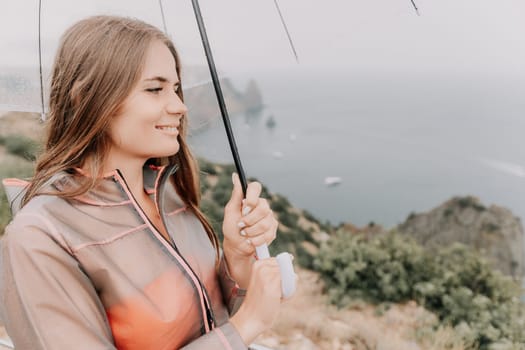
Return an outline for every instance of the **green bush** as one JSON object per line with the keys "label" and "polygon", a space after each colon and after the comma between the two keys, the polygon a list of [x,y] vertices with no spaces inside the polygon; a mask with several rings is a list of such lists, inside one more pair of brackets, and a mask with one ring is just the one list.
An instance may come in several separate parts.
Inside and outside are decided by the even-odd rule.
{"label": "green bush", "polygon": [[[0,163],[0,179],[8,178],[12,177],[21,178],[26,178],[30,177],[33,173],[33,165],[29,162],[22,159],[17,159],[12,157],[7,159]],[[3,234],[5,227],[11,219],[11,210],[4,191],[3,186],[0,185],[0,234]]]}
{"label": "green bush", "polygon": [[31,161],[35,160],[37,152],[39,148],[38,144],[34,141],[24,136],[18,135],[10,135],[0,138],[0,144],[4,145],[7,151],[12,154]]}
{"label": "green bush", "polygon": [[299,215],[294,212],[290,211],[276,211],[278,214],[279,219],[280,223],[290,228],[294,228],[298,225],[297,223],[299,219]]}
{"label": "green bush", "polygon": [[210,185],[209,182],[206,177],[203,176],[200,181],[200,186],[201,194],[205,193],[206,192],[210,189]]}
{"label": "green bush", "polygon": [[476,200],[472,197],[467,196],[467,197],[456,198],[456,200],[459,206],[463,209],[470,207],[480,212],[487,210],[484,206],[476,202]]}
{"label": "green bush", "polygon": [[8,201],[7,200],[3,187],[1,190],[0,188],[0,234],[2,234],[3,235],[5,227],[6,227],[8,223],[11,219],[11,213]]}
{"label": "green bush", "polygon": [[271,206],[274,211],[279,212],[284,212],[288,210],[291,206],[291,205],[287,198],[280,195],[274,195],[272,199],[271,200]]}
{"label": "green bush", "polygon": [[314,256],[304,249],[301,242],[308,241],[306,237],[310,234],[299,228],[284,232],[285,231],[279,231],[276,238],[269,247],[269,251],[273,257],[280,253],[284,252],[288,252],[294,255],[296,263],[305,268],[313,269]]}
{"label": "green bush", "polygon": [[511,279],[492,269],[489,264],[471,249],[459,244],[433,252],[427,251],[412,240],[395,234],[386,235],[370,239],[365,236],[352,234],[341,231],[323,246],[314,262],[314,268],[319,271],[326,284],[329,295],[334,303],[340,306],[348,305],[357,298],[377,303],[390,302],[402,302],[413,300],[436,314],[444,325],[451,325],[463,331],[466,343],[474,339],[481,349],[493,349],[500,343],[514,344],[513,346],[525,345],[525,313],[524,306],[520,299],[521,289]]}
{"label": "green bush", "polygon": [[206,175],[216,175],[218,174],[214,164],[208,161],[201,158],[202,159],[198,159],[198,160],[200,171]]}
{"label": "green bush", "polygon": [[[232,184],[231,179],[231,172],[229,173],[225,170],[231,170],[229,166],[216,165],[203,159],[199,159],[199,166],[201,170],[200,178],[202,198],[200,208],[208,219],[214,230],[219,237],[221,243],[223,238],[222,231],[222,224],[224,213],[224,207],[231,197]],[[217,183],[212,186],[209,180],[210,175],[217,178]]]}
{"label": "green bush", "polygon": [[306,210],[303,210],[303,214],[306,219],[311,222],[316,223],[316,224],[321,225],[321,223],[319,221],[313,214]]}
{"label": "green bush", "polygon": [[217,183],[211,190],[213,200],[220,206],[224,207],[231,197],[231,193],[233,187],[231,179],[231,173],[229,176],[223,173],[219,175]]}

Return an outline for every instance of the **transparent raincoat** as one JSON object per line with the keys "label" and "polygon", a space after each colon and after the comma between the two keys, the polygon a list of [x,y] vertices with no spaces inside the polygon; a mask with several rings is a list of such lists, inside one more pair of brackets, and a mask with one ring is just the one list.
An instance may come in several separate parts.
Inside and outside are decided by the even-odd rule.
{"label": "transparent raincoat", "polygon": [[[165,239],[150,222],[131,194],[123,177],[117,170],[105,176],[95,188],[85,194],[69,200],[52,195],[42,195],[35,197],[20,210],[16,211],[21,192],[27,183],[13,179],[4,180],[10,202],[17,213],[8,227],[1,244],[0,287],[2,319],[17,349],[156,349],[247,349],[235,328],[228,321],[229,315],[239,307],[245,293],[229,276],[224,259],[217,265],[215,251],[200,221],[182,202],[170,180],[174,167],[151,168],[144,167],[145,189],[154,201],[172,241]],[[61,173],[49,185],[52,190],[60,191],[76,185],[79,173]]]}

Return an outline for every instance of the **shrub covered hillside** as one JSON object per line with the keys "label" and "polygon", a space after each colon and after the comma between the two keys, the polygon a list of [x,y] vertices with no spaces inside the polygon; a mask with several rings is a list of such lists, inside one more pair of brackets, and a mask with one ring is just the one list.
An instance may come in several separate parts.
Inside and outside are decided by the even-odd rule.
{"label": "shrub covered hillside", "polygon": [[[435,325],[435,333],[415,334],[414,338],[423,340],[435,337],[441,329],[452,327],[457,335],[452,340],[462,339],[463,349],[512,350],[525,349],[525,309],[520,299],[521,289],[515,281],[496,270],[478,253],[471,247],[457,243],[440,249],[427,249],[409,237],[395,232],[383,233],[368,228],[360,234],[347,232],[342,225],[336,232],[328,225],[323,225],[310,214],[292,207],[286,198],[264,189],[266,198],[270,199],[271,206],[278,216],[281,224],[278,237],[270,249],[274,253],[286,250],[293,252],[302,266],[315,270],[319,273],[332,302],[340,308],[349,308],[364,302],[378,305],[379,313],[393,303],[400,304],[415,301],[436,315],[440,321]],[[232,187],[231,174],[234,170],[234,166],[222,166],[201,161],[203,196],[202,208],[212,221],[216,230],[219,234],[222,217],[222,208],[229,199]],[[451,344],[442,348],[453,348],[456,343]]]}
{"label": "shrub covered hillside", "polygon": [[314,267],[321,275],[327,287],[331,300],[341,307],[348,306],[360,299],[374,303],[402,303],[413,300],[436,314],[443,325],[451,325],[463,338],[465,343],[477,349],[525,349],[525,306],[520,300],[521,291],[518,285],[510,278],[493,269],[485,259],[480,256],[472,249],[458,243],[435,251],[428,251],[411,239],[395,233],[374,237],[368,237],[361,235],[353,235],[340,230],[333,238],[323,245],[314,263]]}

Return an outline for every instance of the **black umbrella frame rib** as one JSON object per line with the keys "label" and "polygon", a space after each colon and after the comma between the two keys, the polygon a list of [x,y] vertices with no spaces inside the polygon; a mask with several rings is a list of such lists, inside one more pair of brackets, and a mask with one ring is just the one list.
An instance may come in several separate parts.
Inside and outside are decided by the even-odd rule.
{"label": "black umbrella frame rib", "polygon": [[39,0],[38,7],[39,8],[38,15],[38,36],[39,68],[40,91],[41,105],[41,120],[43,121],[45,118],[44,92],[43,82],[42,61],[42,56],[41,33],[41,20],[42,0]]}
{"label": "black umbrella frame rib", "polygon": [[222,90],[218,76],[215,63],[213,57],[207,35],[198,0],[192,0],[192,3],[194,10],[204,49],[217,98],[227,136],[237,172],[239,176],[244,195],[246,195],[247,183],[245,172],[244,172],[236,144],[231,125]]}

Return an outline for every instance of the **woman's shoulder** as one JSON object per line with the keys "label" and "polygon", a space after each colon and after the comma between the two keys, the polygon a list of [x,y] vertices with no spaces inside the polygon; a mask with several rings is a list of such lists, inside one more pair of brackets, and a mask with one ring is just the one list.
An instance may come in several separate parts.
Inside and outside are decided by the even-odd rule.
{"label": "woman's shoulder", "polygon": [[52,236],[56,241],[58,234],[53,222],[55,219],[53,212],[56,208],[64,205],[64,199],[53,195],[38,195],[33,198],[25,205],[13,214],[13,218],[5,229],[4,236],[10,239],[24,239],[29,233],[29,239],[38,233]]}
{"label": "woman's shoulder", "polygon": [[[30,180],[27,180],[15,178],[6,178],[2,180],[2,184],[5,191],[10,210],[13,216],[22,208],[22,202],[25,195],[27,191],[31,184]],[[64,182],[64,179],[71,178],[71,175],[65,172],[59,172],[51,177],[42,187],[43,192],[52,192],[54,188],[56,192],[56,183]],[[35,196],[34,198],[41,197],[39,196]]]}
{"label": "woman's shoulder", "polygon": [[[42,195],[33,198],[22,208],[18,211],[11,221],[6,227],[0,241],[0,271],[0,275],[5,272],[5,268],[12,268],[3,265],[8,265],[23,264],[26,262],[36,263],[37,260],[41,262],[46,261],[57,261],[76,257],[67,238],[61,231],[57,229],[56,220],[48,213],[48,208],[63,200],[57,196],[47,195]],[[0,287],[3,282],[0,276]]]}
{"label": "woman's shoulder", "polygon": [[65,212],[65,207],[68,206],[67,201],[55,195],[50,195],[44,194],[33,197],[22,207],[21,205],[22,199],[29,185],[28,181],[16,179],[4,179],[2,182],[5,189],[8,201],[8,205],[12,213],[12,219],[6,227],[2,239],[3,245],[13,245],[23,244],[27,245],[27,242],[34,240],[38,237],[46,236],[57,242],[64,242],[64,240],[58,232],[54,223],[56,219],[56,212]]}

